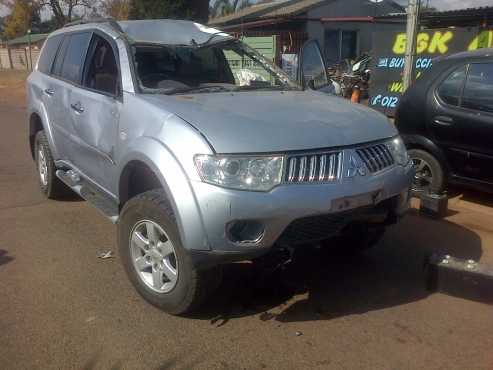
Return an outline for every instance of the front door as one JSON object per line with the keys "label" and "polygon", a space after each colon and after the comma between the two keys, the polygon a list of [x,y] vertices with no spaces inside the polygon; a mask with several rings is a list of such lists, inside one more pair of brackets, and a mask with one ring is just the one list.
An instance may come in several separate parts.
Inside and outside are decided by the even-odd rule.
{"label": "front door", "polygon": [[81,88],[72,90],[69,98],[72,124],[76,134],[77,140],[72,161],[76,167],[92,180],[109,191],[113,192],[111,180],[116,172],[114,159],[117,140],[119,119],[122,102],[119,72],[116,50],[112,45],[111,41],[98,33],[94,33],[91,42],[87,55]]}

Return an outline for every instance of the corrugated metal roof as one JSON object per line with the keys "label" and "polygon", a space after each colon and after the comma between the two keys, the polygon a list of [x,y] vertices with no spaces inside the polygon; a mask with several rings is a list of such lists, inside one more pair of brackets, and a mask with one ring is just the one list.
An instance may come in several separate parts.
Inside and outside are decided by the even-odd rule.
{"label": "corrugated metal roof", "polygon": [[[485,6],[481,7],[473,7],[469,8],[459,9],[440,11],[430,11],[422,12],[422,17],[436,17],[459,16],[482,16],[489,13],[493,13],[493,6]],[[375,17],[377,18],[399,18],[406,17],[406,13],[391,13],[386,15],[380,16]]]}
{"label": "corrugated metal roof", "polygon": [[[240,23],[272,18],[278,18],[296,16],[325,3],[339,1],[337,0],[279,0],[273,2],[251,6],[226,16],[214,18],[209,21],[209,25],[216,26],[221,26]],[[392,0],[386,0],[388,4],[393,5],[398,11],[404,8]]]}
{"label": "corrugated metal roof", "polygon": [[304,1],[299,1],[291,4],[280,7],[260,16],[262,18],[278,17],[287,16],[292,16],[297,15],[306,11],[323,3],[330,1],[335,1],[333,0],[302,0]]}
{"label": "corrugated metal roof", "polygon": [[323,3],[336,0],[282,0],[269,3],[254,5],[241,10],[226,16],[214,18],[209,21],[209,25],[222,25],[242,20],[243,21],[248,21],[265,18],[271,18],[296,15],[316,6],[320,5]]}
{"label": "corrugated metal roof", "polygon": [[283,5],[288,1],[284,0],[285,1],[277,1],[269,3],[259,4],[254,5],[250,6],[228,15],[223,16],[210,19],[208,23],[210,25],[217,25],[224,24],[247,17],[250,18],[257,16],[263,12],[271,10],[281,5]]}
{"label": "corrugated metal roof", "polygon": [[[25,36],[17,37],[7,42],[9,46],[21,44],[28,44],[29,40],[29,35],[23,35]],[[35,43],[42,40],[46,39],[49,34],[45,33],[46,34],[32,34],[30,35],[31,43]]]}

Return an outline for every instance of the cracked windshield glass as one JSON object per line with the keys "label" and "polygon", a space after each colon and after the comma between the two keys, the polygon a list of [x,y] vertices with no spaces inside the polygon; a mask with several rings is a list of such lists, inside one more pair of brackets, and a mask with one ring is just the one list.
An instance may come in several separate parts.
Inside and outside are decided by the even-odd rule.
{"label": "cracked windshield glass", "polygon": [[169,94],[195,92],[212,92],[254,90],[287,90],[300,88],[286,74],[263,57],[253,49],[238,41],[234,40],[203,46],[173,46],[139,45],[134,47],[134,59],[141,89],[147,93],[160,93]]}

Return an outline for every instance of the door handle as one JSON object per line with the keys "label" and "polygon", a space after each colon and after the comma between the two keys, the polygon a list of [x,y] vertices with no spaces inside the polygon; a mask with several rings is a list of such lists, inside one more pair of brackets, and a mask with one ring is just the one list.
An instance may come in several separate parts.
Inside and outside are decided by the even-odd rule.
{"label": "door handle", "polygon": [[54,95],[55,91],[53,89],[49,88],[47,89],[45,89],[44,92],[46,95],[50,96]]}
{"label": "door handle", "polygon": [[84,112],[84,108],[81,106],[80,102],[78,102],[74,104],[71,104],[71,108],[78,113],[82,113]]}
{"label": "door handle", "polygon": [[435,123],[442,126],[449,126],[453,125],[454,122],[452,118],[447,116],[436,116],[434,119],[434,123]]}

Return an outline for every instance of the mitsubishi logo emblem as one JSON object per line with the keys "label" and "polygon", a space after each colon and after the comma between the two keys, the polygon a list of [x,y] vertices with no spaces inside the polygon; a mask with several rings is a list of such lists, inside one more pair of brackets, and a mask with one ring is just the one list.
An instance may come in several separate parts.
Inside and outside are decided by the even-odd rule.
{"label": "mitsubishi logo emblem", "polygon": [[365,176],[366,174],[366,169],[364,165],[361,161],[357,159],[354,154],[350,154],[347,170],[347,177],[355,177],[356,175]]}

